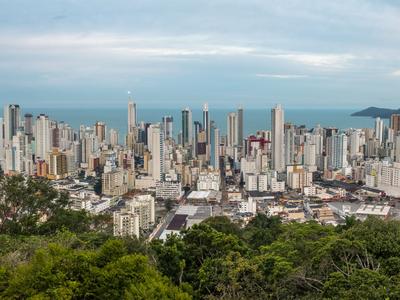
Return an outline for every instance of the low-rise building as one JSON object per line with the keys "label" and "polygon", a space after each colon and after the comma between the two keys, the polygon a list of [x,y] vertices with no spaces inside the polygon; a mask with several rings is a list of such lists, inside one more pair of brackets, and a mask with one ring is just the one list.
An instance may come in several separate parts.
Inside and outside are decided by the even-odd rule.
{"label": "low-rise building", "polygon": [[139,215],[138,215],[127,209],[123,209],[119,211],[115,211],[113,214],[113,232],[114,236],[134,236],[138,237],[140,236]]}
{"label": "low-rise building", "polygon": [[155,207],[154,198],[149,194],[144,195],[139,195],[135,196],[131,199],[126,201],[125,206],[129,211],[138,215],[139,217],[139,224],[140,228],[146,230],[150,229],[153,224],[154,226],[155,220]]}
{"label": "low-rise building", "polygon": [[220,173],[218,172],[202,172],[198,175],[197,186],[197,190],[200,191],[205,191],[210,190],[219,191],[220,187]]}
{"label": "low-rise building", "polygon": [[177,181],[159,181],[157,182],[156,183],[156,198],[169,199],[177,199],[181,195],[182,189],[181,182]]}

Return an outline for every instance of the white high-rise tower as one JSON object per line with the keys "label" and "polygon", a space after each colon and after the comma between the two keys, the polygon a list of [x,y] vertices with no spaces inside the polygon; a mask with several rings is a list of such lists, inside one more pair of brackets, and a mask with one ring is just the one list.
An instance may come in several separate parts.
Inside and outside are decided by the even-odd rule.
{"label": "white high-rise tower", "polygon": [[348,164],[347,159],[347,137],[346,135],[342,133],[343,134],[334,134],[331,138],[331,145],[330,167],[334,169],[339,169],[345,167],[347,167]]}
{"label": "white high-rise tower", "polygon": [[280,104],[271,110],[272,120],[272,168],[278,172],[282,172],[285,170],[284,151],[284,112]]}
{"label": "white high-rise tower", "polygon": [[36,158],[47,159],[47,156],[51,149],[50,124],[49,117],[43,114],[41,114],[37,117],[35,127],[35,143],[36,147],[35,152]]}
{"label": "white high-rise tower", "polygon": [[209,114],[208,103],[205,103],[203,107],[203,129],[206,133],[206,143],[209,144],[210,142],[210,123]]}
{"label": "white high-rise tower", "polygon": [[151,147],[150,149],[151,153],[151,157],[152,175],[153,179],[157,181],[161,181],[163,177],[164,169],[164,143],[163,132],[161,128],[160,124],[152,124],[149,128],[151,143]]}
{"label": "white high-rise tower", "polygon": [[230,147],[237,145],[237,136],[238,138],[237,131],[237,114],[234,112],[232,112],[228,114],[227,119],[227,146]]}
{"label": "white high-rise tower", "polygon": [[136,128],[137,116],[136,107],[136,103],[134,102],[133,101],[131,96],[129,96],[128,109],[128,133],[132,133],[134,128],[135,126]]}
{"label": "white high-rise tower", "polygon": [[379,141],[379,145],[381,145],[383,141],[384,129],[384,124],[383,119],[382,121],[380,117],[377,117],[375,120],[375,136],[378,141]]}

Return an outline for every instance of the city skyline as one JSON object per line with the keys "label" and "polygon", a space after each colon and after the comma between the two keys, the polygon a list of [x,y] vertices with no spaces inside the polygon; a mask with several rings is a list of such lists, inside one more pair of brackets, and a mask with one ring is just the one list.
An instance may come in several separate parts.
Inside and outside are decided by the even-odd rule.
{"label": "city skyline", "polygon": [[400,88],[400,3],[393,0],[349,0],[345,1],[291,0],[205,1],[163,0],[0,0],[0,299],[7,299],[293,299],[400,299]]}
{"label": "city skyline", "polygon": [[205,101],[213,108],[223,108],[227,103],[246,104],[246,108],[270,106],[278,102],[287,107],[302,107],[310,104],[314,107],[342,107],[361,108],[378,103],[383,106],[396,108],[399,95],[397,87],[400,77],[400,61],[398,57],[400,6],[392,1],[367,1],[355,0],[340,4],[317,1],[292,1],[284,3],[273,1],[249,1],[232,4],[225,1],[208,1],[200,3],[175,1],[164,2],[130,1],[116,1],[111,9],[106,1],[93,1],[56,3],[44,0],[36,4],[26,1],[4,5],[0,15],[0,69],[0,103],[19,103],[25,107],[101,107],[108,108],[123,105],[128,91],[132,91],[143,107],[184,107],[188,101],[192,106],[201,106]]}

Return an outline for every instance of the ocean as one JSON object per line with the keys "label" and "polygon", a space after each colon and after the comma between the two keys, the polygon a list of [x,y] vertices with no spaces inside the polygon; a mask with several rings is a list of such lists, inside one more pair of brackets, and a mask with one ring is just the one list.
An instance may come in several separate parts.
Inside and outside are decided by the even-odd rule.
{"label": "ocean", "polygon": [[[96,121],[102,121],[106,123],[108,129],[114,128],[118,130],[121,138],[126,134],[127,128],[127,109],[56,109],[52,108],[46,109],[24,109],[22,106],[22,114],[29,112],[35,116],[41,113],[47,114],[52,120],[63,121],[78,130],[81,124],[89,126],[94,125]],[[289,108],[284,110],[285,117],[285,122],[290,122],[297,125],[304,125],[308,128],[312,128],[319,124],[323,127],[336,127],[340,129],[357,128],[374,128],[374,119],[367,117],[352,117],[351,114],[356,110],[344,109],[291,109]],[[271,114],[270,109],[244,109],[244,134],[247,136],[259,130],[271,129]],[[137,115],[138,121],[153,122],[161,122],[162,117],[166,115],[171,115],[174,120],[173,127],[174,135],[178,134],[181,128],[181,109],[142,109],[138,106]],[[226,132],[227,114],[235,110],[221,109],[209,109],[210,119],[215,121],[222,134]],[[193,121],[202,121],[202,109],[192,110]],[[387,125],[389,120],[384,120]]]}

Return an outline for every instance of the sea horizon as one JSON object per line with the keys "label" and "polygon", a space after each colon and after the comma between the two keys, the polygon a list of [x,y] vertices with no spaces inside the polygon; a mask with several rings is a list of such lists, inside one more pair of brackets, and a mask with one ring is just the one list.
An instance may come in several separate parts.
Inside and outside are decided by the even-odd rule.
{"label": "sea horizon", "polygon": [[[77,131],[81,125],[92,126],[98,121],[105,122],[108,129],[114,128],[119,131],[120,142],[122,142],[127,130],[127,108],[123,107],[109,108],[51,108],[30,108],[21,106],[22,116],[26,113],[31,113],[34,117],[42,113],[48,115],[51,120],[67,123]],[[284,109],[285,115],[285,122],[297,125],[304,125],[309,129],[313,128],[318,124],[322,127],[334,127],[344,130],[351,128],[372,128],[375,120],[371,117],[357,117],[350,115],[358,110],[347,108],[306,108],[288,108]],[[138,122],[145,121],[143,122],[154,123],[161,122],[162,117],[169,115],[173,117],[173,135],[176,136],[179,132],[181,128],[181,108],[142,108],[138,105],[137,110]],[[247,136],[255,133],[260,130],[270,130],[271,118],[270,108],[256,109],[252,108],[244,109],[244,134]],[[237,108],[228,109],[218,108],[209,108],[210,120],[214,120],[217,126],[221,131],[221,134],[226,134],[226,118],[228,113],[237,110]],[[192,110],[193,121],[202,121],[202,108],[196,108]],[[383,120],[387,124],[388,120]]]}

